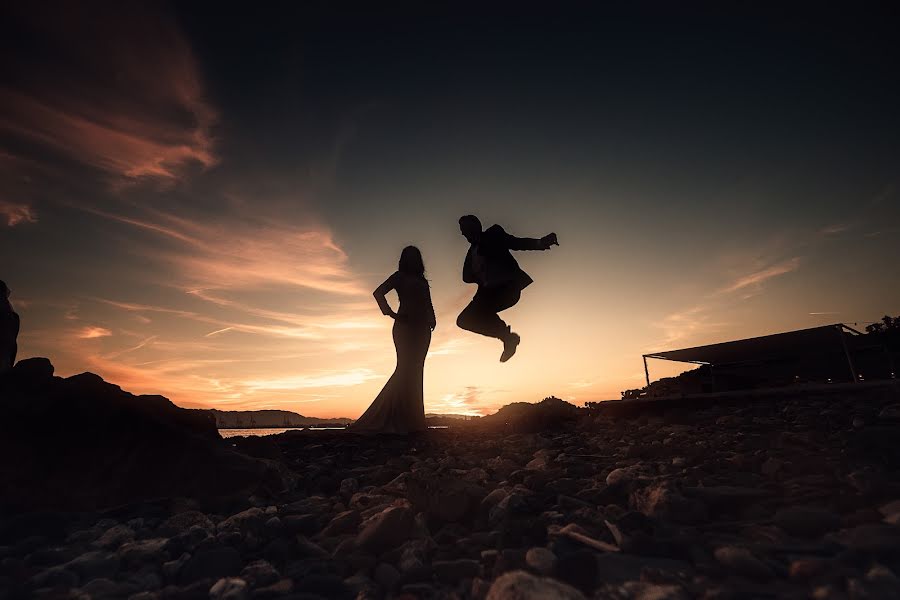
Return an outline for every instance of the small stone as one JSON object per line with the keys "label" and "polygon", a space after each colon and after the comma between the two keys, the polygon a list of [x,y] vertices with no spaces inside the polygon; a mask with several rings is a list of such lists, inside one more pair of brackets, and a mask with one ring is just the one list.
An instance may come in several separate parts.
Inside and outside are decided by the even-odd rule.
{"label": "small stone", "polygon": [[357,479],[353,478],[345,478],[340,483],[340,494],[346,498],[349,498],[359,490],[359,483]]}
{"label": "small stone", "polygon": [[840,518],[837,514],[823,509],[802,507],[779,509],[774,518],[774,524],[788,534],[803,537],[812,538],[837,529],[840,525]]}
{"label": "small stone", "polygon": [[294,592],[299,592],[300,598],[306,598],[306,595],[316,595],[316,597],[333,598],[344,598],[348,595],[348,590],[342,578],[332,575],[318,575],[315,574],[302,577],[296,579]]}
{"label": "small stone", "polygon": [[439,580],[445,583],[452,584],[464,579],[468,579],[473,578],[481,573],[481,565],[478,560],[470,559],[456,559],[458,560],[440,561],[434,561],[432,564],[432,569]]}
{"label": "small stone", "polygon": [[849,549],[875,555],[885,555],[896,554],[900,548],[900,528],[891,525],[878,523],[874,524],[866,524],[835,533],[835,540]]}
{"label": "small stone", "polygon": [[405,572],[420,568],[425,565],[425,559],[427,552],[426,545],[420,540],[415,540],[405,544],[402,548],[399,564],[400,571]]}
{"label": "small stone", "polygon": [[254,507],[231,516],[218,524],[217,531],[223,531],[242,530],[255,527],[262,521],[265,514],[263,510],[257,507]]}
{"label": "small stone", "polygon": [[617,468],[609,473],[606,478],[606,484],[609,486],[620,486],[633,481],[635,477],[635,470],[632,468]]}
{"label": "small stone", "polygon": [[533,547],[526,552],[525,560],[528,567],[540,575],[550,575],[555,569],[557,559],[555,554],[547,548],[541,547]]}
{"label": "small stone", "polygon": [[125,525],[115,525],[107,530],[94,542],[94,546],[100,548],[115,549],[125,543],[134,540],[134,531],[129,527]]}
{"label": "small stone", "polygon": [[116,596],[119,592],[119,585],[111,580],[106,578],[94,578],[81,586],[80,590],[93,598],[100,598]]}
{"label": "small stone", "polygon": [[229,547],[222,547],[199,552],[188,560],[181,572],[181,580],[187,584],[204,578],[215,579],[236,575],[242,570],[242,559],[240,554],[236,549]]}
{"label": "small stone", "polygon": [[491,586],[485,600],[584,600],[585,596],[575,588],[550,578],[540,578],[523,571],[514,571],[504,574],[497,578]]}
{"label": "small stone", "polygon": [[380,563],[375,569],[373,574],[375,582],[387,590],[393,590],[399,581],[400,579],[400,572],[394,567],[387,563]]}
{"label": "small stone", "polygon": [[65,566],[79,575],[82,581],[89,581],[95,578],[113,578],[119,570],[120,560],[116,555],[100,551],[93,551],[82,554],[70,561]]}
{"label": "small stone", "polygon": [[741,575],[760,580],[768,580],[772,578],[773,574],[771,569],[764,563],[757,558],[748,550],[744,548],[733,546],[724,546],[716,549],[714,555],[717,561],[728,569]]}
{"label": "small stone", "polygon": [[622,589],[634,600],[688,600],[689,596],[685,592],[680,585],[662,584],[658,584],[641,581],[629,581],[622,585]]}
{"label": "small stone", "polygon": [[393,548],[410,539],[415,523],[414,513],[408,508],[403,506],[399,506],[386,509],[373,517],[366,522],[356,539],[356,546],[377,553]]}
{"label": "small stone", "polygon": [[283,530],[283,525],[281,520],[278,516],[273,516],[266,521],[264,526],[266,533],[272,536],[279,535]]}
{"label": "small stone", "polygon": [[900,500],[895,500],[879,507],[878,510],[880,513],[886,517],[888,517],[894,514],[900,513]]}
{"label": "small stone", "polygon": [[542,457],[538,457],[533,459],[526,464],[525,467],[526,470],[545,470],[548,466],[548,462],[546,458]]}
{"label": "small stone", "polygon": [[[833,585],[822,585],[814,587],[809,597],[813,600],[847,600],[848,596],[847,593]],[[852,579],[847,582],[847,588],[853,587],[853,583],[857,580]]]}
{"label": "small stone", "polygon": [[162,562],[170,558],[165,551],[166,546],[169,541],[167,538],[154,538],[143,540],[127,543],[120,547],[117,554],[125,564],[140,564],[148,562]]}
{"label": "small stone", "polygon": [[[598,554],[592,550],[579,550],[558,555],[554,576],[588,594],[592,592],[598,581]],[[610,556],[601,554],[600,557]],[[611,556],[618,556],[618,554],[612,554]]]}
{"label": "small stone", "polygon": [[164,579],[169,582],[174,582],[178,580],[182,569],[191,556],[187,553],[183,553],[178,559],[170,561],[164,562],[161,569]]}
{"label": "small stone", "polygon": [[358,511],[353,510],[343,512],[335,516],[321,532],[319,537],[332,537],[345,534],[356,533],[362,521],[361,515]]}
{"label": "small stone", "polygon": [[319,520],[316,515],[308,514],[303,514],[299,515],[285,515],[281,520],[286,530],[291,534],[296,534],[311,535],[315,533],[319,530]]}
{"label": "small stone", "polygon": [[135,573],[133,573],[127,578],[126,583],[131,584],[138,589],[145,590],[158,590],[162,585],[162,581],[156,570],[155,565],[147,565]]}
{"label": "small stone", "polygon": [[296,551],[298,557],[305,558],[329,558],[329,553],[321,547],[303,536],[297,536],[296,541],[297,546]]}
{"label": "small stone", "polygon": [[374,581],[361,572],[344,579],[344,584],[352,593],[356,594],[357,600],[361,599],[366,600],[370,598],[374,599],[380,597],[377,593],[377,587]]}
{"label": "small stone", "polygon": [[256,560],[245,566],[239,575],[253,588],[269,585],[279,580],[280,575],[273,565],[267,561],[263,560]]}
{"label": "small stone", "polygon": [[193,510],[179,513],[170,517],[160,526],[159,531],[164,535],[173,536],[177,534],[190,529],[191,527],[198,526],[208,531],[214,531],[215,526],[211,520],[202,512]]}
{"label": "small stone", "polygon": [[267,600],[271,598],[278,598],[289,595],[293,590],[294,584],[291,578],[283,578],[269,585],[255,589],[252,593],[252,598],[260,600]]}
{"label": "small stone", "polygon": [[896,421],[900,420],[900,404],[891,404],[882,408],[882,409],[879,413],[878,418],[881,420],[892,421]]}
{"label": "small stone", "polygon": [[244,600],[247,596],[248,587],[247,582],[240,578],[221,578],[213,584],[209,591],[209,598],[212,600]]}
{"label": "small stone", "polygon": [[704,505],[700,502],[686,498],[665,483],[650,485],[632,492],[629,499],[630,507],[650,517],[670,520],[683,523],[695,523],[706,519],[706,510]]}
{"label": "small stone", "polygon": [[671,465],[677,468],[682,468],[686,466],[687,462],[687,460],[683,457],[674,457],[673,456]]}
{"label": "small stone", "polygon": [[767,477],[771,477],[778,473],[783,467],[784,462],[776,458],[772,457],[763,462],[760,468],[761,473]]}
{"label": "small stone", "polygon": [[831,565],[829,561],[822,559],[810,558],[798,559],[791,562],[789,569],[789,576],[793,579],[803,581],[811,579],[827,571]]}
{"label": "small stone", "polygon": [[74,573],[62,567],[51,567],[36,574],[32,579],[35,588],[50,587],[70,588],[78,585],[78,576]]}
{"label": "small stone", "polygon": [[475,600],[484,600],[486,597],[490,589],[491,583],[481,578],[477,577],[473,579],[471,589],[471,597]]}
{"label": "small stone", "polygon": [[480,504],[480,510],[485,513],[488,512],[508,495],[508,492],[502,488],[496,488],[487,495],[485,497]]}
{"label": "small stone", "polygon": [[436,592],[434,586],[429,583],[423,582],[404,584],[401,589],[402,595],[399,597],[403,599],[409,598],[424,599],[434,597]]}

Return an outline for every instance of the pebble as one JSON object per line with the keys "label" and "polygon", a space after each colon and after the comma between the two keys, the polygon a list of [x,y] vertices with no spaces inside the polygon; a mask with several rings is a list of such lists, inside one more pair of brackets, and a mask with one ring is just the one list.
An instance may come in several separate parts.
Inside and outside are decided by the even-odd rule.
{"label": "pebble", "polygon": [[546,548],[542,547],[535,547],[528,550],[525,557],[525,561],[528,567],[540,575],[551,575],[555,568],[557,559],[555,554]]}
{"label": "pebble", "polygon": [[513,571],[502,575],[495,580],[487,593],[486,600],[585,600],[585,596],[578,590],[568,585],[553,579],[537,577],[523,571]]}
{"label": "pebble", "polygon": [[381,563],[376,566],[373,574],[375,582],[387,590],[393,590],[399,581],[401,576],[399,571],[393,566],[387,563]]}
{"label": "pebble", "polygon": [[476,559],[462,559],[443,561],[437,560],[432,563],[432,569],[439,581],[451,584],[464,579],[470,579],[478,576],[481,572],[481,563]]}
{"label": "pebble", "polygon": [[840,517],[835,513],[820,508],[796,507],[779,510],[775,515],[773,521],[775,525],[791,535],[810,538],[819,536],[827,532],[835,530],[840,526]]}
{"label": "pebble", "polygon": [[247,598],[248,586],[247,582],[240,578],[221,578],[213,584],[209,591],[209,598],[212,600],[243,600]]}
{"label": "pebble", "polygon": [[745,548],[730,546],[724,546],[716,549],[714,552],[715,559],[722,565],[728,569],[738,574],[758,580],[767,580],[773,578],[773,572],[766,564],[761,561]]}
{"label": "pebble", "polygon": [[396,547],[409,539],[415,525],[414,513],[407,507],[399,506],[385,509],[364,524],[356,539],[356,546],[377,553]]}
{"label": "pebble", "polygon": [[238,574],[242,570],[243,562],[242,557],[236,549],[229,547],[223,547],[200,552],[188,559],[181,571],[181,580],[186,583],[190,583],[207,578],[220,578]]}

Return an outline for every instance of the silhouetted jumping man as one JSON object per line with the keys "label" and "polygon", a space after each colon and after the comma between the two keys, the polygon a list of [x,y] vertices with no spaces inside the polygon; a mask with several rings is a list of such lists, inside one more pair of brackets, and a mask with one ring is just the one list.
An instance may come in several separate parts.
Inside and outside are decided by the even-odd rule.
{"label": "silhouetted jumping man", "polygon": [[521,338],[496,314],[515,305],[520,299],[521,291],[534,281],[519,266],[509,250],[549,250],[552,245],[558,245],[556,233],[551,233],[539,239],[529,238],[518,238],[505,232],[501,226],[495,224],[483,232],[480,220],[473,215],[465,215],[458,220],[461,232],[471,245],[464,262],[463,281],[467,283],[475,283],[479,286],[473,299],[458,317],[457,324],[460,328],[503,341],[504,347],[500,361],[505,362],[515,354]]}

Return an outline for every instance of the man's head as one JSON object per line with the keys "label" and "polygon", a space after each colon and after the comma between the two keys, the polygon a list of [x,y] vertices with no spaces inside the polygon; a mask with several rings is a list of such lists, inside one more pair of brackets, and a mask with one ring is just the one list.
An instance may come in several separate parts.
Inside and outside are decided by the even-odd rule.
{"label": "man's head", "polygon": [[463,215],[459,220],[460,231],[465,238],[471,243],[476,243],[480,237],[482,232],[482,225],[479,219],[473,215]]}

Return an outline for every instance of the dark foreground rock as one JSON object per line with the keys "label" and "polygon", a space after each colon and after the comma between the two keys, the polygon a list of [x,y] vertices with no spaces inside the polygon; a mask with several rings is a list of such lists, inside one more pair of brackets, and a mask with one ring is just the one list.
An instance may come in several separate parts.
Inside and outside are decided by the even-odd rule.
{"label": "dark foreground rock", "polygon": [[47,359],[36,358],[20,361],[11,372],[0,378],[0,477],[4,488],[0,498],[0,512],[15,513],[26,509],[73,510],[97,509],[160,497],[185,496],[200,500],[216,501],[235,496],[245,499],[248,494],[260,492],[281,493],[293,478],[279,463],[248,457],[234,451],[219,435],[209,412],[181,409],[162,396],[134,396],[88,372],[65,379],[53,376],[53,367]]}
{"label": "dark foreground rock", "polygon": [[233,451],[279,457],[283,468],[292,470],[298,487],[267,495],[248,488],[242,501],[215,506],[176,494],[101,511],[33,512],[5,517],[0,528],[8,534],[0,542],[0,588],[10,597],[170,599],[174,598],[320,598],[487,599],[880,598],[900,598],[900,463],[896,453],[883,451],[889,437],[900,440],[900,424],[878,417],[898,401],[896,388],[874,392],[768,399],[691,408],[659,406],[629,414],[600,410],[569,415],[556,427],[535,432],[533,414],[524,423],[433,430],[413,437],[364,437],[345,432],[294,432],[253,440],[235,438]]}

